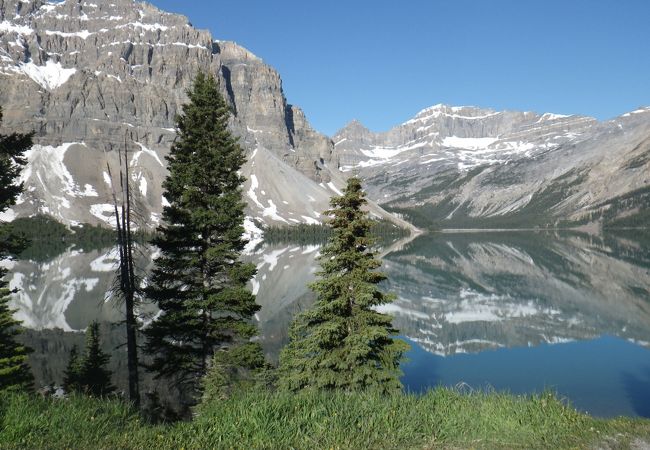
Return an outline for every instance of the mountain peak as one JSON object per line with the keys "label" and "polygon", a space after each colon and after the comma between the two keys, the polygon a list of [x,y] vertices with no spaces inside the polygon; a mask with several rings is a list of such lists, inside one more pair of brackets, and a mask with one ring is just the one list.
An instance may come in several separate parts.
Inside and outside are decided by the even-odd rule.
{"label": "mountain peak", "polygon": [[354,119],[349,122],[342,128],[336,132],[332,138],[335,142],[339,141],[344,138],[355,137],[359,137],[371,134],[373,133],[366,127],[357,119]]}

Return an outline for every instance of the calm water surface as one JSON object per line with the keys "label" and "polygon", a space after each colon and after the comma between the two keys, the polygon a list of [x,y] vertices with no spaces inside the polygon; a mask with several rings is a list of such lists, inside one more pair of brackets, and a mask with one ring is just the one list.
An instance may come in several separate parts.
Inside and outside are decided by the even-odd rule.
{"label": "calm water surface", "polygon": [[[552,388],[578,408],[599,416],[632,415],[650,417],[650,249],[647,238],[633,231],[598,236],[570,233],[503,232],[497,233],[440,233],[421,236],[410,242],[383,249],[384,271],[390,276],[384,287],[398,294],[398,300],[382,309],[392,314],[401,334],[412,346],[403,381],[408,390],[418,392],[437,385],[461,386],[465,389],[493,389],[525,394]],[[36,351],[31,360],[39,384],[60,383],[70,347],[83,341],[80,331],[94,318],[106,323],[120,321],[120,308],[105,294],[112,284],[116,253],[109,249],[84,253],[70,250],[47,262],[19,261],[12,264],[11,286],[21,290],[13,299],[18,315],[31,330],[25,337]],[[265,349],[272,361],[286,341],[288,325],[294,312],[308,308],[314,297],[305,285],[314,278],[318,245],[262,245],[246,257],[259,267],[252,287],[262,308],[257,316]],[[126,384],[121,329],[105,325],[106,346],[114,355],[112,363],[120,385]],[[155,313],[154,307],[142,307],[143,320],[149,320]],[[151,251],[144,252],[139,265],[145,268],[150,265]]]}

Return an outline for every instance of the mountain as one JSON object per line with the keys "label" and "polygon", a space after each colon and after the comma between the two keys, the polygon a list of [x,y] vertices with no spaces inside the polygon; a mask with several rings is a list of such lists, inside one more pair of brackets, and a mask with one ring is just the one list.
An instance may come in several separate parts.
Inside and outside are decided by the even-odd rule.
{"label": "mountain", "polygon": [[157,225],[164,203],[160,184],[166,174],[165,157],[175,137],[174,118],[187,98],[186,92],[199,69],[215,75],[233,112],[231,127],[246,150],[249,160],[242,172],[248,178],[243,190],[248,203],[246,228],[259,235],[261,226],[320,222],[331,195],[338,193],[350,171],[357,171],[365,180],[369,197],[381,205],[371,205],[372,214],[410,226],[386,213],[380,206],[422,227],[509,227],[617,225],[636,226],[650,220],[650,108],[642,108],[604,123],[589,117],[436,105],[420,112],[412,119],[384,133],[373,133],[355,120],[330,139],[314,130],[299,107],[287,103],[279,74],[250,51],[232,42],[215,40],[209,32],[195,29],[186,18],[133,0],[66,0],[62,2],[0,0],[0,102],[5,116],[0,132],[36,130],[35,146],[28,152],[29,163],[22,175],[26,190],[15,207],[3,214],[0,221],[44,212],[67,224],[88,223],[112,224],[111,185],[107,162],[117,172],[119,148],[127,147],[139,218],[144,226]]}
{"label": "mountain", "polygon": [[[149,4],[125,0],[100,1],[70,0],[59,2],[0,0],[0,101],[4,114],[3,131],[36,131],[35,145],[28,153],[28,164],[21,177],[26,191],[2,219],[46,213],[67,224],[88,223],[112,224],[111,183],[107,163],[117,172],[119,148],[127,147],[138,208],[144,226],[156,225],[165,202],[160,185],[166,173],[165,156],[175,138],[174,119],[187,99],[186,93],[198,71],[214,73],[233,112],[231,128],[249,155],[243,172],[247,179],[244,192],[249,204],[247,230],[259,232],[260,225],[284,225],[319,222],[331,196],[339,192],[345,180],[337,170],[330,170],[333,146],[330,139],[312,129],[301,109],[286,102],[279,74],[252,53],[234,43],[215,40],[207,31],[194,29],[185,17],[164,12]],[[373,206],[375,215],[389,217],[382,209]]]}
{"label": "mountain", "polygon": [[420,227],[435,225],[446,227],[511,227],[601,224],[610,225],[633,225],[647,222],[650,205],[650,108],[642,108],[606,122],[583,116],[570,116],[435,105],[422,111],[410,120],[384,133],[373,133],[354,120],[333,137],[338,165],[344,171],[355,170],[366,179],[369,196],[389,210],[402,213]]}

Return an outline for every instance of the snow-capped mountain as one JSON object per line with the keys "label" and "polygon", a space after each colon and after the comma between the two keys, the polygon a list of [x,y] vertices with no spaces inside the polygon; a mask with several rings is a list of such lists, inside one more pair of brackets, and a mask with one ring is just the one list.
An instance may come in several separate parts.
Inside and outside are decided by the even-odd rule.
{"label": "snow-capped mountain", "polygon": [[434,222],[443,226],[514,226],[553,225],[562,220],[581,224],[603,219],[608,223],[646,211],[650,202],[650,108],[642,108],[607,122],[600,122],[590,117],[492,110],[473,107],[455,107],[436,105],[422,111],[410,120],[384,133],[373,133],[354,120],[333,137],[338,163],[342,171],[355,170],[367,179],[369,195],[387,208],[402,212],[424,228]]}
{"label": "snow-capped mountain", "polygon": [[[243,190],[249,203],[247,229],[255,232],[260,225],[284,225],[319,222],[331,196],[339,192],[344,180],[337,170],[329,170],[333,145],[330,139],[314,131],[299,108],[286,103],[279,74],[249,51],[231,42],[217,41],[208,32],[193,28],[185,17],[160,11],[151,5],[130,0],[68,0],[60,2],[0,0],[0,101],[4,114],[3,130],[23,132],[36,130],[35,145],[28,153],[28,165],[21,176],[26,191],[2,219],[41,213],[49,214],[68,225],[81,222],[112,224],[111,185],[107,164],[111,165],[115,175],[118,165],[118,149],[127,147],[139,211],[146,225],[156,225],[165,201],[162,195],[161,183],[166,173],[164,158],[175,138],[174,119],[186,99],[186,92],[199,69],[218,76],[223,94],[233,109],[232,129],[248,153],[248,163],[243,171],[248,180]],[[386,215],[380,208],[374,208],[375,215]]]}
{"label": "snow-capped mountain", "polygon": [[[233,109],[231,128],[247,151],[249,161],[242,172],[248,179],[243,191],[248,202],[247,230],[258,235],[260,225],[287,225],[319,222],[331,196],[339,192],[347,175],[356,170],[365,180],[370,198],[421,226],[551,226],[563,223],[578,224],[601,223],[630,225],[644,219],[650,205],[650,109],[642,108],[605,123],[588,117],[435,105],[386,133],[373,133],[354,121],[330,139],[312,129],[301,109],[287,103],[279,74],[251,52],[235,43],[215,40],[209,32],[193,28],[186,18],[133,0],[67,0],[60,2],[0,0],[0,102],[5,116],[0,132],[36,130],[35,146],[28,152],[28,166],[21,176],[27,190],[0,220],[39,213],[49,214],[69,225],[81,222],[112,224],[111,185],[107,164],[116,172],[119,148],[128,147],[133,186],[143,225],[156,225],[165,202],[160,185],[166,173],[165,156],[175,138],[174,120],[199,69],[218,76],[223,94]],[[381,207],[371,206],[375,215],[389,217]]]}

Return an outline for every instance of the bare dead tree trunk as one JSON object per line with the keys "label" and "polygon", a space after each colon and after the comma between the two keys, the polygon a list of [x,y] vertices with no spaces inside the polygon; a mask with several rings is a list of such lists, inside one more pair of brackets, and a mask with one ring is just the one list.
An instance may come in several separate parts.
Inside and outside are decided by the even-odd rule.
{"label": "bare dead tree trunk", "polygon": [[[125,137],[124,158],[123,160],[121,150],[118,150],[120,187],[121,191],[121,208],[118,204],[117,195],[113,183],[111,183],[118,239],[119,259],[119,289],[125,301],[125,316],[127,340],[127,361],[129,392],[129,399],[136,408],[140,407],[139,381],[137,347],[137,323],[134,312],[135,304],[136,281],[134,272],[133,249],[133,242],[131,230],[129,167],[127,146]],[[110,166],[107,161],[107,168],[109,176],[112,180]],[[122,167],[124,163],[124,171]]]}
{"label": "bare dead tree trunk", "polygon": [[124,172],[120,171],[121,184],[123,188],[122,215],[122,225],[121,252],[123,256],[120,261],[121,271],[124,288],[127,340],[127,363],[129,383],[129,398],[137,409],[140,405],[139,382],[137,347],[137,324],[134,311],[135,303],[136,282],[134,272],[133,249],[133,243],[131,229],[131,214],[130,191],[129,164],[126,139],[125,137],[124,158]]}

